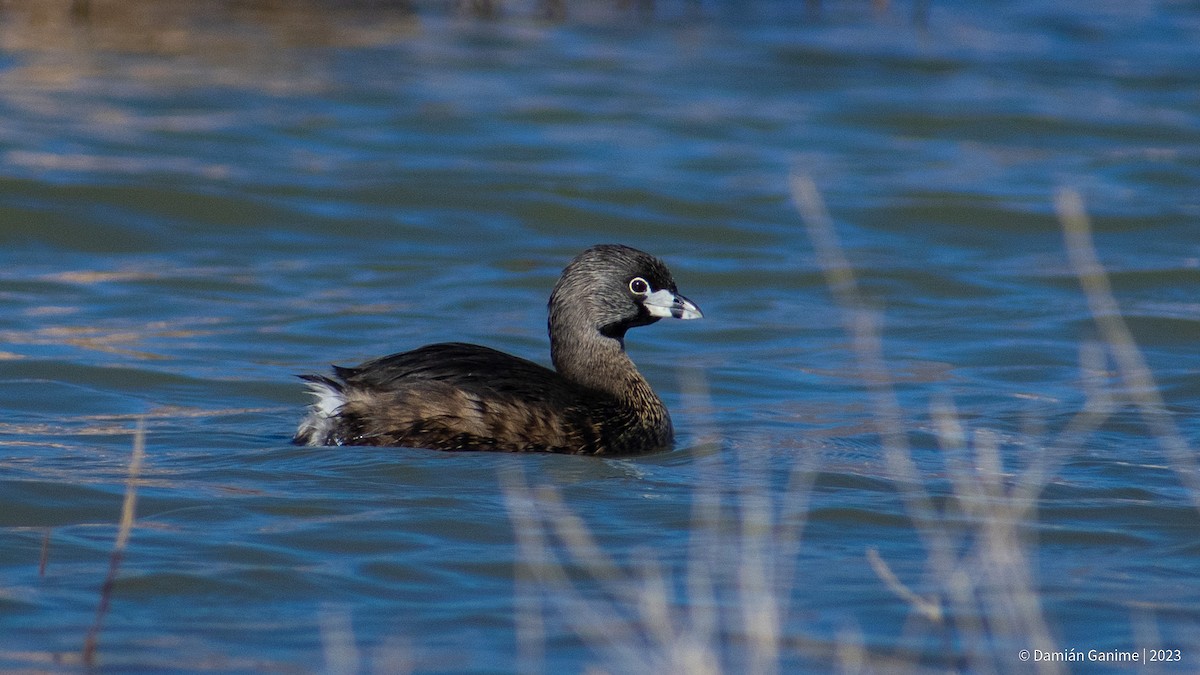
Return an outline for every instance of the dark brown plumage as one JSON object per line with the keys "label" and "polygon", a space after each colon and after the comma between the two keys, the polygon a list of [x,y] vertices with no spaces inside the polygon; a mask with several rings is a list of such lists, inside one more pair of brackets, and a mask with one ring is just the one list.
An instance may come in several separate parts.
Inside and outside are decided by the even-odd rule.
{"label": "dark brown plumage", "polygon": [[485,347],[461,343],[436,344],[369,361],[352,368],[334,367],[334,375],[302,375],[317,398],[292,442],[307,445],[367,445],[415,447],[449,450],[535,451],[592,454],[630,454],[670,448],[674,438],[668,411],[624,351],[624,335],[628,328],[650,324],[664,317],[689,319],[702,317],[698,308],[679,293],[666,265],[646,253],[621,245],[600,245],[585,250],[565,268],[550,297],[548,327],[555,370]]}

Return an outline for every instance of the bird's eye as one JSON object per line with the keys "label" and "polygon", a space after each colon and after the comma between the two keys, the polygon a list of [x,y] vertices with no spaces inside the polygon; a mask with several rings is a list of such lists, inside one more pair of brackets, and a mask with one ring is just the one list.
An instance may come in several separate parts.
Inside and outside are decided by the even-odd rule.
{"label": "bird's eye", "polygon": [[640,277],[634,277],[629,283],[629,290],[636,295],[644,295],[648,293],[649,289],[649,285],[646,280]]}

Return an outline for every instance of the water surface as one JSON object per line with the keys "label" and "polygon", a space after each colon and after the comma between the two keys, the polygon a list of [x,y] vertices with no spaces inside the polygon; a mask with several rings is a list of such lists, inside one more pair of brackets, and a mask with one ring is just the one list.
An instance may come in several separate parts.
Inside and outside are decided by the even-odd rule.
{"label": "water surface", "polygon": [[[797,2],[662,4],[651,11],[577,2],[559,22],[519,4],[486,21],[433,2],[413,9],[188,5],[136,11],[97,3],[90,14],[19,3],[0,12],[0,411],[0,668],[74,670],[97,609],[116,534],[137,418],[148,428],[135,525],[99,636],[96,664],[106,670],[583,671],[664,669],[664,647],[698,641],[731,673],[757,668],[754,618],[779,599],[775,661],[782,671],[831,669],[855,653],[929,668],[1023,670],[1019,649],[1181,649],[1184,671],[1200,667],[1200,515],[1158,430],[1130,403],[1111,354],[1087,375],[1079,351],[1101,338],[1065,253],[1052,199],[1058,187],[1078,188],[1095,225],[1097,252],[1183,443],[1200,441],[1200,307],[1194,290],[1200,278],[1200,10],[1192,3],[935,3],[921,22],[906,7],[834,2],[814,13]],[[307,397],[294,374],[445,340],[474,341],[546,363],[545,300],[563,264],[593,242],[626,242],[665,258],[706,319],[634,330],[628,349],[674,413],[678,449],[632,460],[288,446]],[[820,190],[867,304],[876,310],[899,415],[884,419],[909,443],[913,469],[934,500],[935,525],[922,521],[878,434],[879,412],[788,188],[791,173],[810,175]],[[1013,602],[1043,622],[1045,642],[998,609],[1012,589],[979,574],[990,512],[960,507],[962,474],[1012,487],[1040,456],[1057,460],[1017,529],[1030,591]],[[540,577],[534,525],[567,522],[544,492],[528,514],[522,486],[550,486],[629,582],[599,581],[555,544],[578,598]],[[973,439],[998,446],[998,467],[970,449],[941,445],[930,405],[949,402]],[[646,569],[661,569],[676,621],[673,639],[655,633],[630,597],[654,598]],[[1058,444],[1092,387],[1118,397],[1098,431]],[[939,540],[979,584],[966,607],[948,596]],[[938,599],[948,616],[932,620],[870,563],[874,556],[913,594]],[[755,561],[767,565],[770,592],[754,592]],[[623,642],[622,620],[642,627]]]}

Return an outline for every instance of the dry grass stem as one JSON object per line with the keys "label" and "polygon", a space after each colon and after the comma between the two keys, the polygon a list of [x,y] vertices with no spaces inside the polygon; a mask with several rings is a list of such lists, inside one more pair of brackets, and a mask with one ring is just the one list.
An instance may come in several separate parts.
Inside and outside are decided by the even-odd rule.
{"label": "dry grass stem", "polygon": [[[1097,385],[1095,350],[1080,352],[1087,403],[1058,437],[1048,440],[1046,448],[1026,453],[1024,469],[1010,475],[1002,463],[998,435],[986,430],[968,431],[961,423],[950,399],[937,397],[930,405],[937,441],[943,451],[953,499],[950,503],[961,515],[939,512],[914,462],[908,446],[900,407],[885,366],[877,312],[869,311],[814,183],[808,177],[792,176],[792,196],[809,232],[818,259],[852,340],[860,376],[869,391],[885,463],[899,489],[906,508],[927,549],[926,573],[934,593],[917,593],[901,581],[873,548],[866,556],[882,582],[933,627],[944,626],[948,639],[959,641],[964,661],[970,669],[985,672],[1003,669],[1011,660],[1007,649],[1015,639],[1035,648],[1052,650],[1054,642],[1040,605],[1027,531],[1035,526],[1037,498],[1064,461],[1107,416],[1112,406]],[[1058,664],[1034,664],[1041,672],[1057,672]],[[953,611],[945,612],[941,596]]]}
{"label": "dry grass stem", "polygon": [[128,469],[125,492],[117,536],[111,553],[109,570],[101,589],[99,602],[95,619],[85,638],[82,656],[84,664],[90,668],[95,666],[95,658],[99,634],[110,604],[114,586],[121,562],[133,528],[136,506],[136,489],[145,452],[145,419],[139,419],[135,432],[132,454]]}
{"label": "dry grass stem", "polygon": [[[794,580],[780,571],[792,569],[802,517],[786,523],[794,509],[775,510],[757,473],[747,483],[757,486],[739,493],[736,520],[730,521],[727,513],[711,511],[711,502],[697,505],[694,512],[704,523],[693,530],[686,567],[685,598],[677,597],[672,575],[652,550],[641,551],[630,565],[622,565],[603,552],[580,517],[570,512],[558,491],[548,487],[529,488],[516,473],[506,478],[506,498],[516,533],[518,549],[518,644],[521,655],[520,672],[540,672],[542,653],[534,639],[546,639],[543,612],[550,610],[603,659],[604,672],[721,673],[720,635],[732,636],[744,649],[744,671],[767,674],[778,672],[785,643],[781,631],[786,622],[787,598],[779,588],[792,589]],[[715,588],[737,592],[731,610],[721,611]],[[793,482],[797,487],[812,484],[807,474]],[[777,542],[786,542],[787,558],[782,557]]]}
{"label": "dry grass stem", "polygon": [[793,201],[800,213],[814,247],[818,262],[842,314],[844,328],[852,340],[859,376],[865,384],[871,399],[875,429],[882,443],[885,461],[892,476],[900,484],[901,494],[910,515],[916,521],[922,536],[932,536],[933,540],[925,542],[931,552],[946,551],[946,543],[935,528],[922,526],[936,517],[935,509],[910,453],[902,412],[887,370],[882,349],[879,312],[869,310],[860,290],[853,270],[840,245],[831,219],[814,182],[809,177],[792,174],[790,181]]}
{"label": "dry grass stem", "polygon": [[868,560],[876,574],[892,592],[915,608],[932,623],[940,623],[943,618],[943,612],[940,604],[936,598],[925,598],[912,591],[899,580],[879,554],[877,549],[869,548],[866,554]]}
{"label": "dry grass stem", "polygon": [[361,672],[362,665],[361,658],[354,634],[350,615],[345,611],[327,609],[320,614],[319,628],[325,661],[324,672],[333,675],[350,675]]}
{"label": "dry grass stem", "polygon": [[[879,311],[868,306],[813,181],[792,175],[790,187],[852,345],[859,379],[867,392],[884,466],[925,553],[923,576],[904,581],[873,545],[864,556],[884,586],[909,608],[900,643],[943,645],[937,654],[901,647],[890,653],[869,646],[857,626],[845,625],[830,644],[788,632],[802,540],[820,460],[817,453],[796,455],[782,496],[772,490],[766,444],[720,441],[705,380],[693,370],[683,374],[683,388],[705,444],[733,445],[737,480],[725,475],[722,461],[698,462],[681,598],[676,598],[670,565],[646,551],[630,565],[611,557],[553,487],[528,487],[517,471],[507,478],[505,495],[518,543],[517,596],[519,671],[542,672],[549,611],[603,657],[604,672],[719,673],[728,663],[739,672],[776,673],[798,655],[839,667],[843,672],[948,670],[985,673],[1008,672],[1017,664],[1041,673],[1063,672],[1063,663],[1051,661],[1016,662],[1019,649],[1056,651],[1058,642],[1044,612],[1036,571],[1035,531],[1043,491],[1118,406],[1106,365],[1111,356],[1135,406],[1163,444],[1174,468],[1200,509],[1200,482],[1195,461],[1168,413],[1147,367],[1123,320],[1090,243],[1090,230],[1077,195],[1062,192],[1057,201],[1070,256],[1100,330],[1100,343],[1082,343],[1079,354],[1082,407],[1054,432],[1032,421],[1023,426],[1022,444],[1004,448],[1000,433],[966,426],[949,396],[933,396],[929,412],[942,466],[936,483],[916,464],[899,398],[884,360]],[[1159,641],[1152,620],[1143,618],[1136,626],[1141,643]]]}
{"label": "dry grass stem", "polygon": [[1188,492],[1196,508],[1200,511],[1200,475],[1194,453],[1180,433],[1162,398],[1152,373],[1121,314],[1109,281],[1097,256],[1092,240],[1092,229],[1080,195],[1076,191],[1063,189],[1056,194],[1055,204],[1064,233],[1065,244],[1072,267],[1081,284],[1095,323],[1125,385],[1125,390],[1150,430],[1163,447],[1169,462]]}

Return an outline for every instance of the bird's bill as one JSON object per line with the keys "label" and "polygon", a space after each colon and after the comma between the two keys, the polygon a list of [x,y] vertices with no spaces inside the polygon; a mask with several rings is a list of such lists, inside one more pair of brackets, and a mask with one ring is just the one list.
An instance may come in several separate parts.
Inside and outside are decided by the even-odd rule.
{"label": "bird's bill", "polygon": [[650,294],[643,299],[643,305],[651,316],[662,318],[691,319],[698,319],[703,317],[701,310],[693,303],[683,296],[665,289],[661,289]]}

